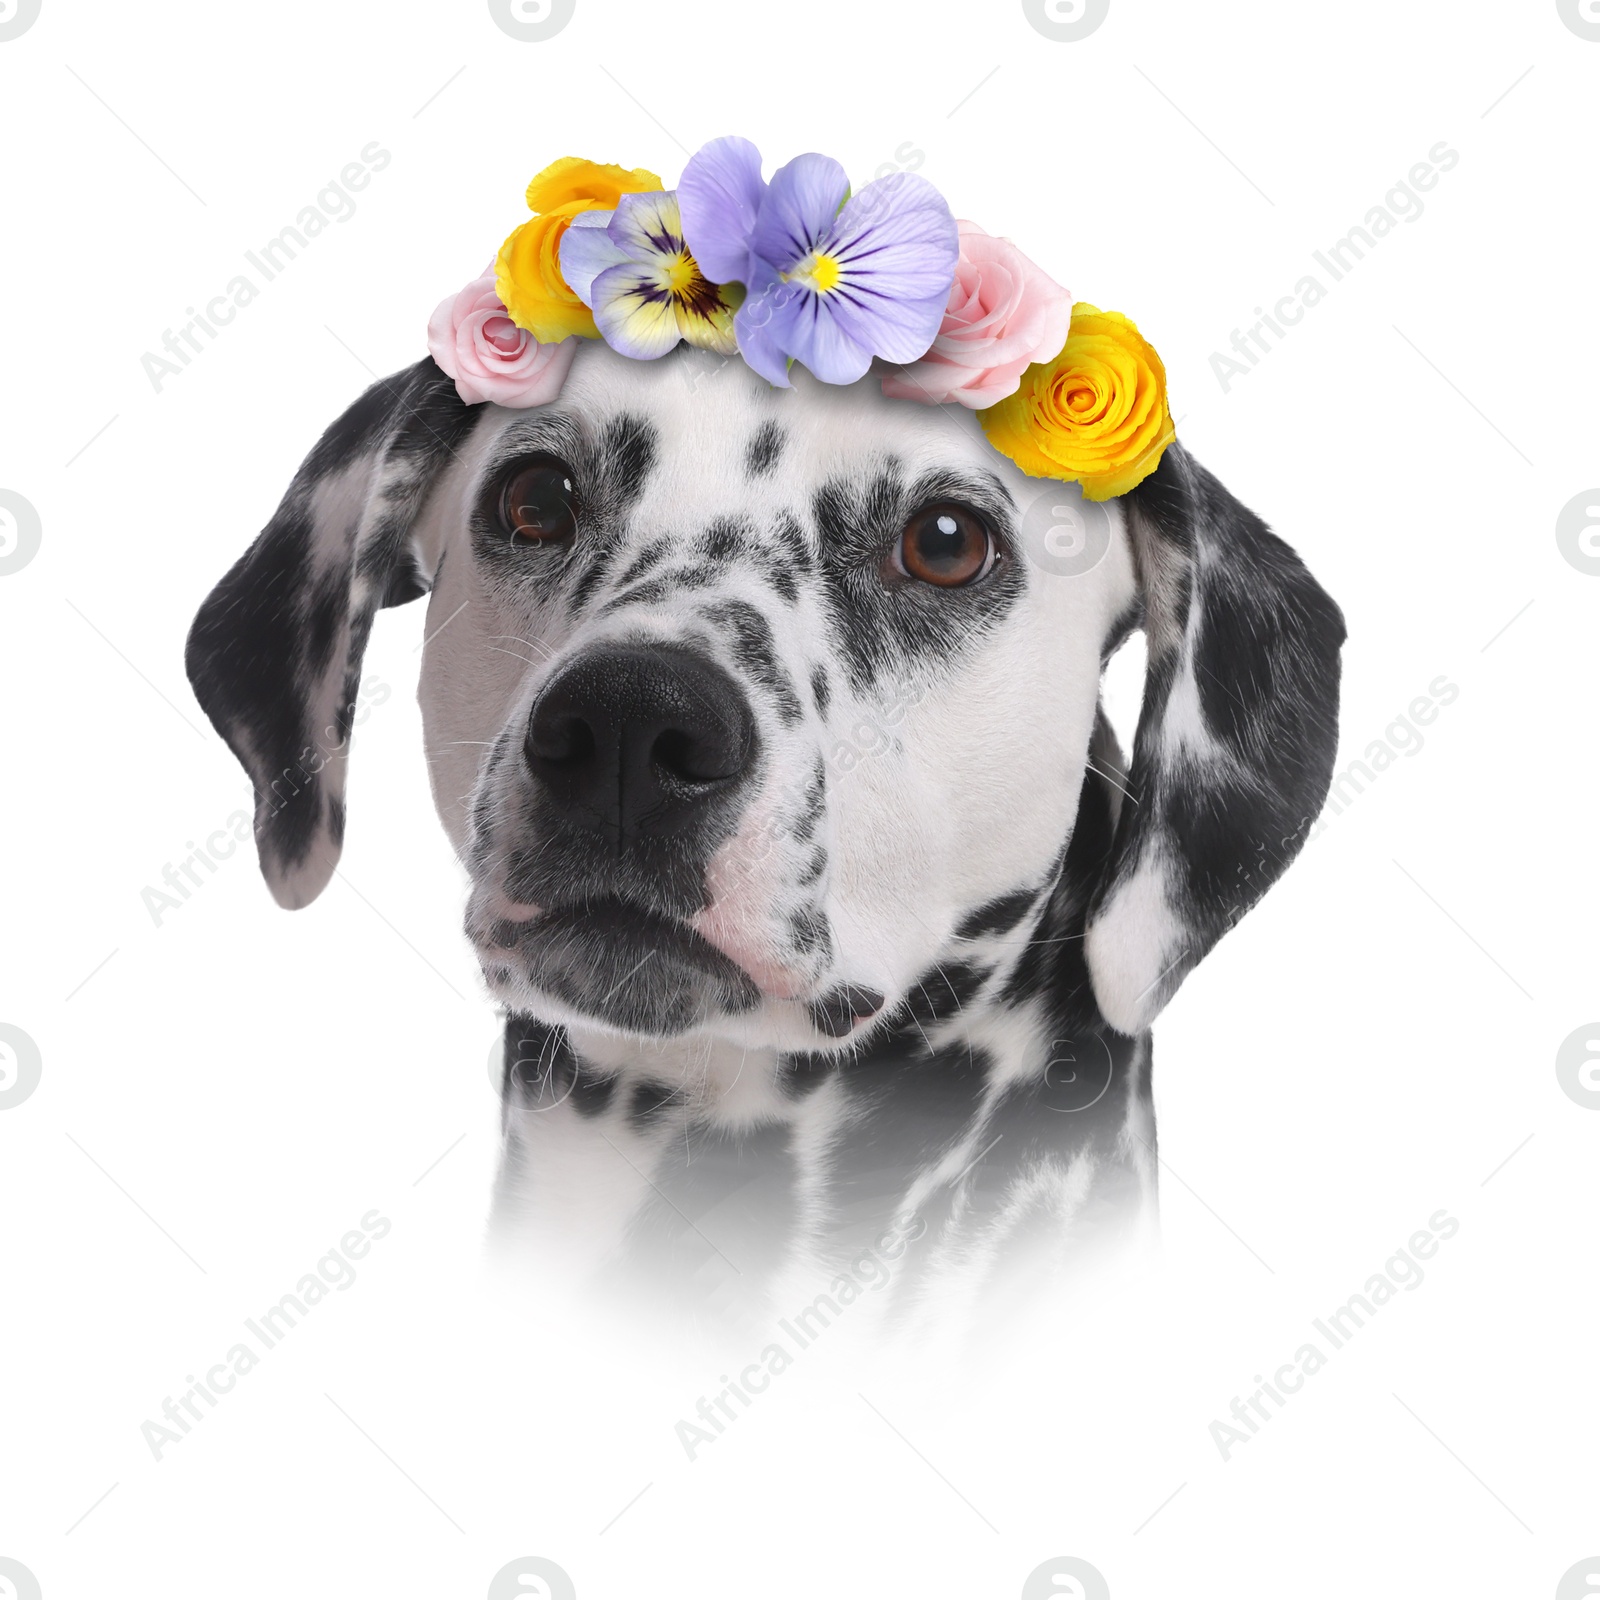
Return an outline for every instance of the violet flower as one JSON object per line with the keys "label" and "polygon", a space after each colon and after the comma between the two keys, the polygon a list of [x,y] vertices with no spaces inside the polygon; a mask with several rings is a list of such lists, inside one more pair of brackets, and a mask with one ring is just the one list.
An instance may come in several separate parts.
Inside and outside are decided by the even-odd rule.
{"label": "violet flower", "polygon": [[926,353],[939,332],[959,257],[957,223],[934,186],[915,174],[897,173],[870,182],[852,199],[843,167],[821,154],[803,154],[777,170],[769,184],[761,179],[759,151],[749,141],[731,137],[712,141],[689,160],[677,191],[685,241],[707,278],[717,282],[740,281],[747,294],[733,321],[739,351],[752,368],[777,386],[787,386],[787,364],[797,359],[822,381],[846,385],[864,377],[874,356],[896,363],[913,363]]}

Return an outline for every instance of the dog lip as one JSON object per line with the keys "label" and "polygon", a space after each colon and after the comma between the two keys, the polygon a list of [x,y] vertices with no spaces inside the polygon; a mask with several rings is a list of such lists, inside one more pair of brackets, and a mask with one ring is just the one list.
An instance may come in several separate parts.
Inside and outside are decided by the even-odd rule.
{"label": "dog lip", "polygon": [[535,932],[560,930],[624,938],[629,942],[658,941],[704,957],[719,968],[731,964],[726,956],[685,922],[636,901],[608,895],[563,904],[545,905],[538,916],[518,926],[518,941]]}
{"label": "dog lip", "polygon": [[[618,1020],[631,1017],[645,1024],[637,1030],[650,1034],[680,1032],[708,1009],[734,1013],[754,1007],[762,992],[747,973],[685,923],[620,898],[607,896],[545,908],[541,915],[518,929],[518,950],[532,980],[558,998],[597,1016]],[[640,974],[640,987],[629,988],[634,974]]]}
{"label": "dog lip", "polygon": [[859,1023],[868,1020],[883,1008],[885,995],[864,986],[844,985],[832,990],[810,1003],[808,1010],[815,1027],[830,1037],[843,1038]]}
{"label": "dog lip", "polygon": [[476,940],[485,959],[504,958],[529,941],[538,942],[541,936],[601,937],[642,952],[640,963],[656,952],[700,970],[707,976],[745,991],[751,997],[800,1003],[819,1031],[840,1039],[877,1014],[886,1002],[883,994],[863,985],[840,985],[810,999],[790,988],[777,988],[753,970],[736,950],[730,950],[687,923],[620,896],[603,896],[588,901],[516,908],[526,915],[497,917],[481,930]]}

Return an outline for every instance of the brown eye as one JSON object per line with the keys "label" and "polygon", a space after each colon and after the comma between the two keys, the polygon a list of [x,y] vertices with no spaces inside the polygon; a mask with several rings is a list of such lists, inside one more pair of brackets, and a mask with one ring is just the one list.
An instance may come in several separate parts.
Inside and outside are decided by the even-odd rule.
{"label": "brown eye", "polygon": [[541,461],[521,467],[508,481],[502,495],[501,518],[505,528],[515,540],[530,543],[552,543],[571,539],[576,527],[571,473],[561,463],[552,461]]}
{"label": "brown eye", "polygon": [[996,552],[995,536],[974,512],[956,504],[942,503],[925,507],[914,515],[903,530],[896,553],[898,568],[911,578],[944,588],[970,583],[986,574],[993,564]]}

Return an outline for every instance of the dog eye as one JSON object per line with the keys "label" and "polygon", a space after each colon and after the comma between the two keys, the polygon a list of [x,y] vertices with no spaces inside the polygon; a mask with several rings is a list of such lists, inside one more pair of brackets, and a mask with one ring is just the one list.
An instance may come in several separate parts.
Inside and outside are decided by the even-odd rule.
{"label": "dog eye", "polygon": [[502,525],[514,540],[529,543],[553,543],[571,539],[576,528],[572,474],[562,463],[554,460],[542,460],[524,464],[507,482],[502,494],[500,513]]}
{"label": "dog eye", "polygon": [[945,588],[972,583],[990,571],[996,555],[996,541],[990,529],[975,513],[960,505],[943,503],[925,507],[914,515],[904,529],[894,555],[896,569],[913,579]]}

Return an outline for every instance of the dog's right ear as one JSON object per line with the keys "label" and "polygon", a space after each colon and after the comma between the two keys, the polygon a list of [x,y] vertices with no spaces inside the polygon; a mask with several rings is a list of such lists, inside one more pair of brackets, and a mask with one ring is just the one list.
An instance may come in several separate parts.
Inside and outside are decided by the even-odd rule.
{"label": "dog's right ear", "polygon": [[1339,652],[1346,632],[1339,609],[1290,548],[1175,442],[1154,471],[1124,501],[1140,584],[1147,649],[1146,682],[1129,778],[1130,802],[1121,807],[1108,870],[1088,911],[1084,951],[1096,999],[1108,1022],[1126,1034],[1142,1033],[1192,968],[1278,877],[1302,846],[1328,791],[1337,742]]}
{"label": "dog's right ear", "polygon": [[185,665],[199,704],[251,776],[256,796],[255,832],[263,874],[277,902],[293,910],[319,895],[337,865],[343,838],[345,763],[364,650],[376,608],[405,602],[428,591],[433,574],[420,563],[412,539],[431,489],[484,411],[461,402],[450,379],[429,358],[373,386],[329,428],[300,468],[268,525],[202,604],[189,635]]}

